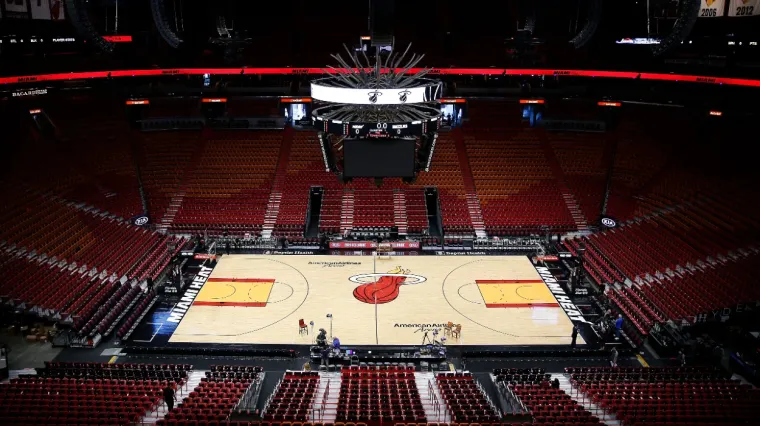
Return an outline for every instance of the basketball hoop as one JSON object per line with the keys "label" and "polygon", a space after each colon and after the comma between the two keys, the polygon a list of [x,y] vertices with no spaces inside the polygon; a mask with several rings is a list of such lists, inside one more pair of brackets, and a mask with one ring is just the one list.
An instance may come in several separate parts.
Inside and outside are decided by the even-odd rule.
{"label": "basketball hoop", "polygon": [[378,246],[377,250],[375,252],[376,257],[381,260],[390,260],[391,258],[392,248],[390,243],[380,243]]}

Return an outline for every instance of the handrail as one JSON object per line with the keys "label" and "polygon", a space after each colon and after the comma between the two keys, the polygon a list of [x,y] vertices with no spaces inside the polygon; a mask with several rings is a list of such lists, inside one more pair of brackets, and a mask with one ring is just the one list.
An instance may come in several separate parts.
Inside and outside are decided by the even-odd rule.
{"label": "handrail", "polygon": [[[442,394],[442,401],[444,409],[444,420],[445,422],[449,422],[454,420],[454,417],[450,407],[446,399]],[[434,379],[436,382],[436,387],[439,391],[440,389],[440,382],[435,377],[439,374],[434,374]]]}
{"label": "handrail", "polygon": [[507,402],[514,413],[515,408],[520,409],[520,414],[530,414],[530,410],[525,405],[521,398],[517,397],[514,393],[511,387],[503,382],[496,383],[499,392],[499,396],[504,398],[505,402]]}
{"label": "handrail", "polygon": [[439,400],[435,393],[436,388],[432,384],[435,378],[428,380],[428,387],[429,399],[433,405],[433,409],[436,415],[440,416],[443,411],[444,418],[443,421],[448,422],[451,420],[452,416],[449,408],[445,401]]}
{"label": "handrail", "polygon": [[282,379],[280,379],[275,386],[273,391],[270,395],[266,402],[263,410],[262,411],[262,418],[266,413],[268,409],[271,402],[274,397],[279,391],[282,381]]}
{"label": "handrail", "polygon": [[483,387],[481,383],[473,378],[474,383],[475,382],[481,393],[485,398],[491,407],[492,411],[500,417],[501,417],[500,413],[502,413],[500,411],[493,402]]}
{"label": "handrail", "polygon": [[[321,400],[316,407],[309,410],[309,417],[313,423],[314,421],[322,422],[324,419],[324,414],[328,399],[330,391],[330,384],[332,380],[328,379],[326,385],[325,390],[321,399]],[[321,383],[321,377],[320,380]]]}
{"label": "handrail", "polygon": [[234,409],[240,412],[242,404],[243,409],[250,409],[251,401],[254,400],[258,401],[258,397],[260,394],[262,384],[266,373],[262,372],[256,374],[256,378],[251,383],[248,387],[242,398],[239,400]]}

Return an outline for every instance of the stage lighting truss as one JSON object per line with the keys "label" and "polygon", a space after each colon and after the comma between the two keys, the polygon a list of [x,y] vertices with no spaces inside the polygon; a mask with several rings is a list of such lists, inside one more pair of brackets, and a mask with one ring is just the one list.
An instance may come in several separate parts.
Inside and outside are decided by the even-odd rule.
{"label": "stage lighting truss", "polygon": [[424,57],[424,55],[409,54],[411,44],[401,53],[392,50],[388,53],[379,51],[371,61],[364,51],[352,52],[343,44],[349,59],[345,60],[339,53],[330,56],[338,62],[339,67],[329,66],[323,71],[330,76],[311,82],[311,98],[318,102],[311,114],[316,128],[327,133],[352,137],[418,137],[422,135],[437,132],[440,124],[440,100],[443,89],[441,81],[425,77],[432,71],[429,67],[413,74],[408,74]]}

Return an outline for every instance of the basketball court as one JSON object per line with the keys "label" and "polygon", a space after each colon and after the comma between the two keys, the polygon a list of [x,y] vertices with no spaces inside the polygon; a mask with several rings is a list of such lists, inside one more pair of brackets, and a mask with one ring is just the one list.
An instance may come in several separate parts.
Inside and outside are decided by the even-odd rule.
{"label": "basketball court", "polygon": [[[181,320],[169,341],[173,343],[268,344],[311,344],[320,327],[340,338],[343,345],[420,345],[427,330],[431,339],[438,330],[437,341],[446,336],[446,345],[540,345],[569,344],[573,324],[526,256],[393,256],[384,258],[369,256],[307,256],[227,255],[222,256]],[[444,331],[450,324],[462,326],[459,335]],[[299,328],[301,318],[307,325],[307,331]]]}

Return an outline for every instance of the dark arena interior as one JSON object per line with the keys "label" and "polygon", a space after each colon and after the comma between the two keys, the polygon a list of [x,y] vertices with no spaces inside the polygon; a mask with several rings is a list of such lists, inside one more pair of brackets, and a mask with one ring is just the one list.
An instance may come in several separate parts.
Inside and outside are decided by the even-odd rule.
{"label": "dark arena interior", "polygon": [[273,3],[238,0],[7,0],[0,2],[0,140],[5,161],[0,173],[0,425],[474,426],[497,425],[754,426],[760,417],[760,203],[758,155],[760,111],[760,0],[685,0],[335,1],[285,0]]}

